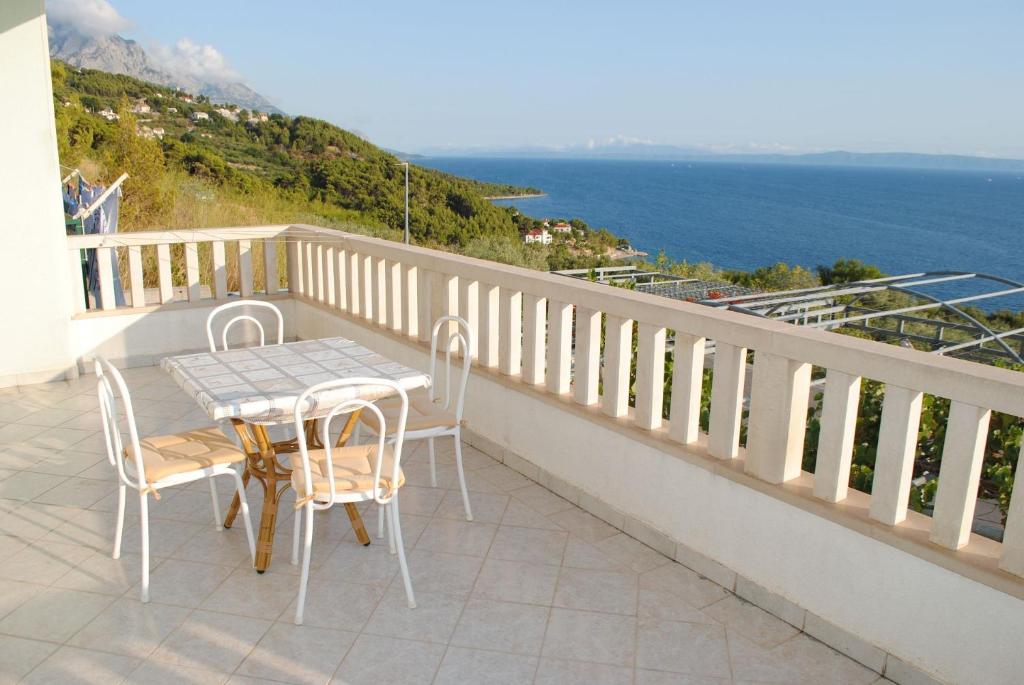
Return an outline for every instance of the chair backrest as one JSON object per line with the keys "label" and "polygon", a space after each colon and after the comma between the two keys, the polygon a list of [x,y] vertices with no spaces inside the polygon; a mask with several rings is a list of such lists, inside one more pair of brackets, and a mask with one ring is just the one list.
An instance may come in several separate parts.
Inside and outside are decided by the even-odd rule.
{"label": "chair backrest", "polygon": [[[116,368],[105,359],[98,357],[93,361],[97,379],[99,403],[109,463],[116,467],[120,481],[132,488],[141,489],[147,486],[138,434],[129,392],[122,376]],[[126,472],[124,460],[126,456],[121,427],[122,417],[127,430],[129,443],[135,460],[134,465],[138,480],[134,481]]]}
{"label": "chair backrest", "polygon": [[[399,482],[400,462],[408,412],[408,395],[398,382],[382,378],[356,377],[328,381],[311,386],[300,395],[296,403],[293,416],[307,493],[298,493],[298,496],[312,497],[313,485],[305,427],[305,420],[317,414],[322,428],[321,442],[324,446],[326,469],[329,481],[330,503],[321,506],[326,509],[334,503],[337,493],[330,436],[332,423],[337,416],[357,411],[369,411],[373,413],[379,426],[376,460],[374,467],[374,500],[385,505],[394,495],[393,487],[382,487],[382,476],[394,486]],[[396,393],[400,400],[400,409],[397,426],[393,428],[393,464],[391,473],[382,474],[385,438],[388,434],[384,416],[380,409],[374,404],[374,400]],[[318,406],[335,401],[332,397],[344,396],[342,400],[336,403],[325,416],[319,416]],[[372,398],[365,400],[360,394]]]}
{"label": "chair backrest", "polygon": [[[209,313],[206,323],[206,330],[211,352],[217,352],[217,345],[213,330],[215,319],[227,311],[232,309],[254,307],[269,309],[275,314],[277,323],[277,344],[282,344],[284,340],[284,323],[283,316],[279,308],[270,302],[259,300],[239,300],[220,305]],[[250,322],[257,327],[260,337],[260,346],[264,346],[266,342],[265,330],[261,322],[255,317],[250,314],[241,313],[226,322],[221,329],[221,342],[223,351],[228,349],[228,333],[232,326],[239,322],[246,321]]]}
{"label": "chair backrest", "polygon": [[[446,411],[453,411],[457,420],[461,421],[463,412],[466,387],[468,382],[472,360],[472,335],[468,322],[457,316],[449,315],[438,318],[433,325],[431,341],[430,370],[429,370],[432,383],[430,394],[432,401],[443,400],[440,407]],[[437,355],[442,336],[444,337],[445,369],[444,396],[442,397],[436,375]],[[462,356],[462,367],[457,380],[453,386],[453,352],[459,352]],[[457,326],[455,332],[449,333],[449,322],[455,322]],[[444,333],[440,332],[444,326]]]}

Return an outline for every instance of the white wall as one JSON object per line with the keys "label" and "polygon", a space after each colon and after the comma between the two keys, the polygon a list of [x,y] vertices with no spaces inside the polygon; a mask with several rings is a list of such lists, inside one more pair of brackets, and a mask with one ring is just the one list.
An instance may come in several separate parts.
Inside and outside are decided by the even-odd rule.
{"label": "white wall", "polygon": [[[1024,671],[1024,650],[1015,647],[1024,631],[1024,602],[841,525],[730,480],[671,454],[637,441],[621,431],[584,418],[481,374],[471,377],[466,413],[472,430],[678,541],[864,640],[945,681],[960,683],[1015,683]],[[391,336],[337,317],[316,306],[295,302],[296,332],[303,339],[343,334],[398,361],[426,369],[427,355],[423,348],[399,342]]]}
{"label": "white wall", "polygon": [[70,278],[65,238],[49,64],[47,31],[42,0],[3,0],[0,4],[0,93],[4,94],[0,115],[0,198],[4,209],[0,222],[0,295],[3,299],[3,321],[0,339],[0,387],[62,377],[73,365],[69,339],[70,299]]}

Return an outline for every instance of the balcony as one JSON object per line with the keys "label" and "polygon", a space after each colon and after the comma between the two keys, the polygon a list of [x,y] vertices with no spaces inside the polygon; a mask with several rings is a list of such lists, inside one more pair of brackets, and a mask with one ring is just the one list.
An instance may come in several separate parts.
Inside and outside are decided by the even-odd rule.
{"label": "balcony", "polygon": [[[382,682],[381,657],[393,653],[416,674],[398,682],[579,682],[901,682],[1014,682],[1024,659],[1010,644],[1024,627],[1024,495],[1012,501],[1002,543],[970,533],[989,410],[1024,416],[1024,378],[1013,372],[477,260],[306,225],[68,237],[71,366],[63,382],[22,384],[0,391],[0,492],[5,552],[0,574],[13,589],[0,609],[0,634],[31,682],[77,676],[97,682],[192,677],[197,683],[253,675],[285,682]],[[328,524],[313,557],[323,616],[297,628],[289,622],[295,571],[279,551],[265,577],[249,572],[242,532],[212,530],[207,493],[186,490],[154,505],[153,604],[136,603],[136,563],[111,561],[113,472],[104,461],[89,359],[100,354],[128,369],[127,381],[142,404],[141,432],[169,432],[209,421],[156,365],[163,356],[206,348],[204,320],[211,307],[236,296],[272,299],[284,312],[288,339],[345,336],[407,365],[427,368],[429,323],[447,313],[465,317],[477,335],[468,398],[468,479],[477,521],[459,521],[459,494],[450,465],[442,466],[439,489],[429,488],[422,450],[408,454],[407,543],[420,609],[406,610],[382,546],[357,547],[343,519]],[[922,393],[953,400],[933,516],[907,510]],[[887,384],[872,494],[848,489],[849,457],[861,377]],[[800,471],[812,368],[825,375],[825,397],[815,473]],[[90,309],[80,279],[80,249],[97,249],[101,290]],[[114,307],[111,247],[124,267],[128,307]],[[701,401],[710,407],[708,432],[700,430]],[[715,369],[709,393],[701,388],[705,365]],[[292,527],[286,514],[278,538],[284,548]],[[705,360],[706,341],[714,341],[714,358]]]}

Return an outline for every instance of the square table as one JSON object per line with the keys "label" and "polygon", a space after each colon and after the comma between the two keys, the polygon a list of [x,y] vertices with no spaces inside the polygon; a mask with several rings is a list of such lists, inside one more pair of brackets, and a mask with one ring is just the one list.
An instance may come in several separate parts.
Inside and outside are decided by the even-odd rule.
{"label": "square table", "polygon": [[[278,453],[298,451],[296,441],[271,442],[266,429],[268,425],[293,423],[297,397],[310,386],[329,380],[360,377],[386,378],[397,382],[407,391],[430,386],[430,375],[398,363],[344,338],[340,337],[186,355],[165,358],[161,365],[188,394],[194,398],[214,421],[230,420],[239,436],[247,457],[243,479],[257,478],[265,489],[256,554],[255,567],[261,573],[269,566],[278,507],[282,494],[289,489],[291,470],[279,464]],[[389,394],[381,387],[362,386],[343,388],[317,395],[315,405],[309,408],[305,433],[312,446],[318,446],[313,419],[324,416],[339,404],[355,397],[371,400],[379,399]],[[346,509],[360,542],[370,543],[358,511],[353,504],[346,504]],[[344,444],[358,420],[359,411],[351,413],[338,441],[338,447]],[[237,492],[223,524],[229,528],[240,508]]]}

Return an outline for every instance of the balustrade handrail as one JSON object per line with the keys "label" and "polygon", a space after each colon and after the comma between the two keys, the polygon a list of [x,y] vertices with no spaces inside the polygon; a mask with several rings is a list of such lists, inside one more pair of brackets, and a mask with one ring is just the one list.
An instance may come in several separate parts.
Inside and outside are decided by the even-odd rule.
{"label": "balustrade handrail", "polygon": [[385,240],[312,226],[293,225],[289,237],[323,237],[325,243],[363,255],[392,260],[432,271],[469,279],[539,297],[547,298],[709,339],[903,387],[1018,416],[1024,416],[1024,373],[842,335],[801,327],[729,311],[542,272]]}
{"label": "balustrade handrail", "polygon": [[286,233],[289,229],[289,225],[271,225],[254,227],[235,227],[154,231],[137,231],[106,234],[68,235],[68,250],[108,247],[120,247],[136,245],[150,245],[226,241],[247,239],[256,240],[276,237]]}

